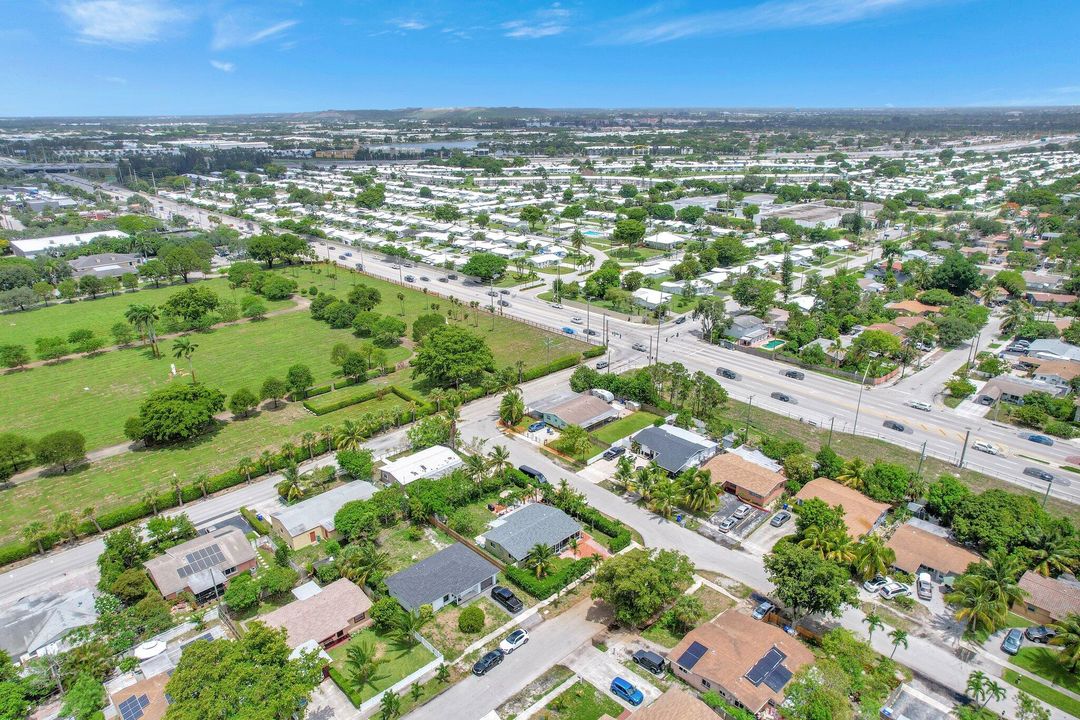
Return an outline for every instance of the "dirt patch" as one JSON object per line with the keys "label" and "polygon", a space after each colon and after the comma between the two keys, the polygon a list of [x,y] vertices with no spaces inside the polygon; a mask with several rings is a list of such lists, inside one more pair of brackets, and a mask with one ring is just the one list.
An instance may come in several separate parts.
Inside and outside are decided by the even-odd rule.
{"label": "dirt patch", "polygon": [[517,694],[496,709],[496,713],[501,717],[513,717],[527,709],[574,674],[570,669],[562,665],[555,665],[530,683]]}

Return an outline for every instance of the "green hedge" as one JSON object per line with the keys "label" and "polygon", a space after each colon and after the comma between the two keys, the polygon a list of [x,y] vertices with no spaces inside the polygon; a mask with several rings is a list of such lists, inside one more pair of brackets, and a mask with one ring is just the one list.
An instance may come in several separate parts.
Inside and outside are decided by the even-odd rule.
{"label": "green hedge", "polygon": [[620,521],[606,516],[590,506],[579,507],[568,505],[564,507],[557,504],[553,493],[547,492],[544,499],[581,522],[591,526],[612,538],[607,544],[608,551],[616,553],[626,548],[632,542],[632,536],[629,528]]}
{"label": "green hedge", "polygon": [[583,558],[565,564],[560,570],[541,579],[537,579],[533,572],[513,565],[507,566],[504,573],[509,580],[523,590],[538,600],[543,600],[555,594],[588,572],[592,565],[591,559]]}
{"label": "green hedge", "polygon": [[329,669],[329,675],[356,708],[360,708],[363,701],[362,696],[354,690],[354,686],[344,676],[337,668],[331,666]]}
{"label": "green hedge", "polygon": [[534,380],[544,376],[577,365],[580,359],[580,355],[575,354],[561,357],[549,363],[531,368],[522,373],[523,382]]}
{"label": "green hedge", "polygon": [[357,404],[371,400],[377,397],[383,388],[374,388],[369,391],[349,398],[341,399],[321,405],[312,404],[307,399],[303,403],[304,407],[315,415],[320,416]]}
{"label": "green hedge", "polygon": [[595,347],[591,347],[587,350],[582,353],[582,355],[585,359],[589,359],[597,357],[602,355],[607,352],[607,346],[597,346]]}
{"label": "green hedge", "polygon": [[240,513],[251,526],[254,529],[262,535],[269,535],[271,532],[271,525],[265,521],[259,520],[255,513],[246,507],[240,507]]}

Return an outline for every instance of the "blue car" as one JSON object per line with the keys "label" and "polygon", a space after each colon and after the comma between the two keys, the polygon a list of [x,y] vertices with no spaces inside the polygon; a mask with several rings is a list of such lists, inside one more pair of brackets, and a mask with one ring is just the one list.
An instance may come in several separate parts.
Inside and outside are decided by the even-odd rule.
{"label": "blue car", "polygon": [[1020,649],[1023,637],[1023,630],[1019,628],[1012,628],[1007,634],[1001,644],[1001,649],[1006,653],[1010,655],[1016,655]]}
{"label": "blue car", "polygon": [[563,332],[569,335],[574,335],[576,331],[574,330],[576,329],[566,326],[562,328]]}
{"label": "blue car", "polygon": [[616,696],[624,700],[634,706],[640,705],[644,699],[644,694],[628,681],[620,677],[616,677],[611,681],[610,691]]}
{"label": "blue car", "polygon": [[545,421],[538,421],[533,423],[528,426],[528,432],[536,432],[544,429],[545,425]]}
{"label": "blue car", "polygon": [[1042,435],[1035,434],[1027,436],[1029,441],[1048,446],[1054,446],[1054,440],[1048,436]]}

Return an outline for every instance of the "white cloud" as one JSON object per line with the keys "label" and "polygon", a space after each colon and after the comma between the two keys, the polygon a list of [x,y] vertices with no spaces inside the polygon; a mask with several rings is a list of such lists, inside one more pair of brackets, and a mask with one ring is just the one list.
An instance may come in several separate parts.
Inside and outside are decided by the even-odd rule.
{"label": "white cloud", "polygon": [[76,30],[81,41],[95,44],[128,45],[152,42],[160,39],[170,27],[189,19],[188,15],[164,0],[70,0],[61,6],[61,10]]}
{"label": "white cloud", "polygon": [[615,23],[617,29],[605,41],[611,43],[657,43],[704,35],[738,34],[844,24],[873,18],[895,11],[945,2],[949,0],[768,0],[768,1],[733,9],[695,13],[663,19],[661,7],[655,6],[643,12],[630,15]]}
{"label": "white cloud", "polygon": [[569,29],[568,22],[571,15],[570,11],[555,4],[549,8],[538,10],[529,18],[512,20],[501,24],[505,37],[516,38],[533,39],[553,36],[561,34]]}
{"label": "white cloud", "polygon": [[126,85],[128,81],[127,78],[122,77],[118,76],[99,76],[99,79],[103,81],[111,84],[122,85]]}
{"label": "white cloud", "polygon": [[219,50],[253,45],[274,38],[297,24],[297,20],[286,20],[260,28],[249,13],[234,13],[219,18],[214,25],[214,32],[211,45],[212,49]]}
{"label": "white cloud", "polygon": [[429,24],[415,19],[401,20],[391,20],[389,23],[402,30],[419,31],[429,28]]}
{"label": "white cloud", "polygon": [[216,69],[229,74],[235,70],[235,64],[231,62],[214,60],[210,60],[210,65]]}

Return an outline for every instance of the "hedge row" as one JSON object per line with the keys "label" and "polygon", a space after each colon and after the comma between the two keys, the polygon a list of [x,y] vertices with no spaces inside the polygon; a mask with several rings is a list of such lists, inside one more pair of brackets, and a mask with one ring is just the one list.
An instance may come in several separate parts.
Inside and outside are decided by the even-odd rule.
{"label": "hedge row", "polygon": [[582,353],[582,354],[585,359],[589,359],[597,357],[602,355],[607,352],[607,346],[597,346],[595,347],[591,347],[587,350]]}
{"label": "hedge row", "polygon": [[522,373],[523,382],[534,380],[544,376],[577,365],[580,359],[580,355],[575,354],[561,357],[549,363],[531,368]]}
{"label": "hedge row", "polygon": [[353,683],[349,682],[341,672],[335,667],[331,665],[329,669],[330,678],[334,681],[355,707],[359,709],[363,701],[361,695],[355,691]]}
{"label": "hedge row", "polygon": [[583,558],[565,564],[560,570],[538,580],[532,571],[512,565],[506,566],[504,573],[509,580],[523,590],[538,600],[543,600],[562,590],[574,581],[586,574],[592,566],[591,558]]}
{"label": "hedge row", "polygon": [[[369,401],[389,393],[397,396],[406,402],[414,402],[418,404],[417,417],[434,412],[434,406],[424,401],[415,395],[394,385],[375,387],[364,393],[350,398],[346,398],[324,404],[314,404],[305,400],[303,404],[305,408],[314,414],[320,416],[354,405]],[[399,414],[398,419],[407,418],[411,421],[411,413],[405,411]]]}
{"label": "hedge row", "polygon": [[245,518],[251,527],[261,535],[268,535],[272,532],[270,524],[262,520],[259,520],[255,513],[246,507],[240,507],[240,514]]}

